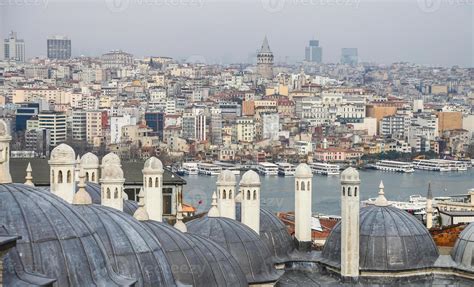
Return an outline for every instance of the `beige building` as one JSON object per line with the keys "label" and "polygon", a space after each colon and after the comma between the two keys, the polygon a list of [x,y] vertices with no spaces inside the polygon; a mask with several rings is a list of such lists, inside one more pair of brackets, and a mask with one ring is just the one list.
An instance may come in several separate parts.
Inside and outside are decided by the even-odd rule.
{"label": "beige building", "polygon": [[236,122],[236,137],[237,141],[242,142],[253,142],[255,139],[255,126],[254,119],[252,118],[238,118]]}
{"label": "beige building", "polygon": [[463,116],[461,112],[439,112],[437,113],[438,121],[438,130],[440,135],[445,131],[457,129],[462,129],[463,121]]}
{"label": "beige building", "polygon": [[90,145],[91,144],[97,143],[96,138],[100,138],[103,136],[102,121],[102,111],[87,111],[86,114],[86,135],[87,141]]}

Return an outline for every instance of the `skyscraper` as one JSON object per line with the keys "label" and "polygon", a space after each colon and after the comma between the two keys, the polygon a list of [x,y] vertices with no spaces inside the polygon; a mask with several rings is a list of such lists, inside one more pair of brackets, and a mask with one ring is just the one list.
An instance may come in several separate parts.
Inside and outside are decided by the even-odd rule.
{"label": "skyscraper", "polygon": [[341,64],[353,65],[352,66],[359,64],[358,63],[358,52],[357,48],[342,48],[341,51]]}
{"label": "skyscraper", "polygon": [[47,39],[47,57],[50,59],[54,59],[63,60],[71,58],[71,40],[66,37],[60,36],[54,36],[54,37]]}
{"label": "skyscraper", "polygon": [[270,49],[266,35],[265,37],[260,50],[257,55],[257,74],[261,77],[267,79],[272,79],[273,77],[273,54]]}
{"label": "skyscraper", "polygon": [[11,60],[23,62],[25,61],[25,44],[23,39],[17,39],[17,35],[16,32],[11,31],[8,38],[4,40],[4,59],[7,60]]}
{"label": "skyscraper", "polygon": [[322,63],[322,47],[319,46],[319,41],[317,40],[310,40],[309,42],[309,46],[305,48],[305,61],[309,62]]}

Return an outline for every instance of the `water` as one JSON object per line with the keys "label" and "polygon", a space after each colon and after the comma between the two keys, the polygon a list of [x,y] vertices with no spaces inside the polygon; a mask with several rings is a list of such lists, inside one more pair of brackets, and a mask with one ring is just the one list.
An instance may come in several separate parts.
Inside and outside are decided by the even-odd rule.
{"label": "water", "polygon": [[[385,194],[388,200],[399,201],[408,201],[410,195],[419,194],[426,197],[428,182],[431,182],[433,196],[447,196],[467,193],[467,189],[474,188],[474,167],[465,172],[451,172],[443,173],[439,172],[417,171],[410,174],[387,172],[372,170],[360,171],[361,183],[361,200],[377,196],[379,183],[382,179],[385,187]],[[294,177],[261,176],[262,185],[261,190],[261,206],[273,211],[294,211]],[[338,176],[314,176],[312,188],[312,208],[313,212],[335,215],[340,215],[340,181]],[[216,176],[183,176],[187,183],[184,188],[184,201],[196,207],[200,213],[209,209],[210,205],[212,192],[216,190]]]}

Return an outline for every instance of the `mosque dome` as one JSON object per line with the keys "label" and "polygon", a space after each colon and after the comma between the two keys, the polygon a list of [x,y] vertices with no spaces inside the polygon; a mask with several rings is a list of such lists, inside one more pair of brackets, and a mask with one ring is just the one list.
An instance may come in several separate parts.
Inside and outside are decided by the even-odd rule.
{"label": "mosque dome", "polygon": [[235,185],[236,183],[236,176],[229,170],[225,169],[221,171],[217,178],[217,183],[219,184],[223,184],[223,183],[227,184],[231,184]]}
{"label": "mosque dome", "polygon": [[82,168],[86,169],[91,168],[89,169],[98,168],[99,166],[99,161],[98,157],[94,154],[90,152],[88,152],[81,157],[80,163]]}
{"label": "mosque dome", "polygon": [[[295,251],[295,246],[294,241],[283,222],[273,213],[271,211],[261,208],[260,211],[260,238],[266,243],[268,248],[272,254],[275,263],[285,262],[290,257],[292,252]],[[237,203],[236,208],[236,217],[237,221],[241,221],[241,205]]]}
{"label": "mosque dome", "polygon": [[[439,256],[437,248],[430,234],[423,224],[412,215],[405,211],[391,206],[371,206],[360,209],[360,245],[359,249],[360,259],[360,269],[368,271],[394,271],[425,268],[432,266]],[[322,257],[328,264],[333,265],[340,266],[341,256],[341,223],[339,222],[333,229],[324,246],[322,253]]]}
{"label": "mosque dome", "polygon": [[104,167],[108,165],[116,165],[121,166],[121,161],[119,157],[119,156],[112,152],[110,152],[102,158],[102,167]]}
{"label": "mosque dome", "polygon": [[155,157],[150,157],[152,158],[147,159],[144,164],[144,172],[148,171],[150,172],[154,171],[163,172],[163,166],[161,160]]}
{"label": "mosque dome", "polygon": [[163,249],[152,234],[138,221],[131,216],[120,211],[109,207],[98,205],[76,205],[75,207],[78,213],[88,222],[90,227],[95,231],[101,240],[114,270],[118,273],[128,277],[137,279],[137,286],[172,286],[175,284],[171,268],[167,260]]}
{"label": "mosque dome", "polygon": [[209,240],[201,237],[184,233],[165,223],[149,220],[140,222],[159,240],[165,252],[177,283],[189,286],[247,286],[247,281],[245,275],[236,261],[226,250]]}
{"label": "mosque dome", "polygon": [[124,179],[124,175],[123,171],[120,166],[116,165],[107,165],[103,167],[101,175],[101,180],[122,180]]}
{"label": "mosque dome", "polygon": [[[87,182],[85,188],[91,197],[93,203],[96,204],[100,205],[101,203],[102,196],[101,195],[101,187],[99,184],[91,182]],[[123,211],[128,214],[133,216],[133,215],[138,208],[138,203],[134,201],[124,199]]]}
{"label": "mosque dome", "polygon": [[260,185],[260,178],[258,174],[254,171],[253,170],[249,170],[243,174],[241,179],[240,181],[240,185]]}
{"label": "mosque dome", "polygon": [[50,161],[57,162],[64,162],[70,164],[75,164],[76,158],[74,150],[69,145],[65,144],[60,144],[51,151],[50,157]]}
{"label": "mosque dome", "polygon": [[459,236],[458,240],[457,240],[455,245],[451,252],[451,257],[452,255],[453,260],[462,266],[470,269],[474,269],[474,223],[470,223],[470,224],[466,226]]}
{"label": "mosque dome", "polygon": [[249,284],[252,284],[276,281],[280,277],[281,272],[274,269],[272,256],[265,242],[249,227],[235,220],[221,217],[213,217],[205,216],[186,223],[188,232],[192,234],[200,235],[213,241],[225,249],[236,259],[245,275]]}
{"label": "mosque dome", "polygon": [[124,277],[114,272],[97,234],[89,226],[89,222],[79,215],[72,206],[53,194],[47,191],[21,184],[1,184],[0,189],[0,202],[2,206],[0,210],[0,225],[4,226],[8,232],[22,237],[17,243],[16,248],[20,257],[20,263],[27,272],[42,274],[52,279],[56,279],[57,286],[131,286],[136,279]]}
{"label": "mosque dome", "polygon": [[309,177],[309,178],[313,177],[312,171],[310,167],[305,163],[300,163],[297,167],[295,171],[295,177],[302,177],[304,178]]}
{"label": "mosque dome", "polygon": [[352,182],[357,183],[355,182],[360,182],[359,173],[356,169],[352,167],[348,167],[340,174],[341,182]]}

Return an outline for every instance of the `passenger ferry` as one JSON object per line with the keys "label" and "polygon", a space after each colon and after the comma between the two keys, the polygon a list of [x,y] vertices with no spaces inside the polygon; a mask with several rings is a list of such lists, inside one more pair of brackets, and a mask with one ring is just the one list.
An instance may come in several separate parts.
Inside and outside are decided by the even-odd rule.
{"label": "passenger ferry", "polygon": [[222,169],[221,167],[213,164],[207,163],[199,163],[198,166],[198,173],[204,175],[215,176],[219,175]]}
{"label": "passenger ferry", "polygon": [[415,159],[413,162],[414,168],[416,169],[432,171],[439,171],[443,172],[450,171],[449,163],[434,159],[428,160],[423,159],[417,160]]}
{"label": "passenger ferry", "polygon": [[295,167],[293,164],[287,163],[277,163],[278,167],[278,175],[283,176],[294,176],[295,174]]}
{"label": "passenger ferry", "polygon": [[278,175],[278,166],[275,164],[267,162],[262,162],[257,165],[257,170],[260,174],[265,175]]}
{"label": "passenger ferry", "polygon": [[192,162],[184,162],[182,165],[182,172],[186,175],[197,175],[198,173],[198,163]]}
{"label": "passenger ferry", "polygon": [[312,169],[313,174],[330,175],[339,175],[340,173],[340,169],[339,165],[326,163],[318,162],[314,162],[310,164],[311,171]]}
{"label": "passenger ferry", "polygon": [[396,161],[386,160],[381,160],[376,162],[375,167],[378,170],[386,171],[399,172],[406,173],[410,173],[414,172],[413,164],[412,163]]}

